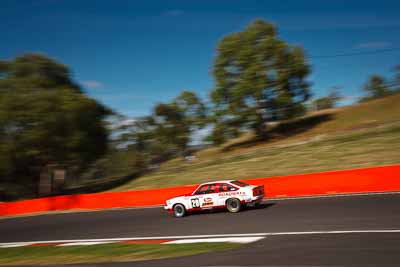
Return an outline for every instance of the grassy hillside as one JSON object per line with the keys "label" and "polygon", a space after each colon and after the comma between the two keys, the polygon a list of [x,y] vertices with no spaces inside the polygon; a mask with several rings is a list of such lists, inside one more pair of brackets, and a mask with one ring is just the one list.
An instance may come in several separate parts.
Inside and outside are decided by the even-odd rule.
{"label": "grassy hillside", "polygon": [[250,132],[219,147],[210,148],[197,153],[197,160],[190,162],[186,162],[182,159],[174,159],[163,164],[159,170],[137,178],[113,190],[119,191],[190,184],[219,179],[241,179],[323,171],[400,163],[400,94],[352,106],[319,112],[297,120],[285,122],[270,128],[270,139],[266,141],[257,141]]}

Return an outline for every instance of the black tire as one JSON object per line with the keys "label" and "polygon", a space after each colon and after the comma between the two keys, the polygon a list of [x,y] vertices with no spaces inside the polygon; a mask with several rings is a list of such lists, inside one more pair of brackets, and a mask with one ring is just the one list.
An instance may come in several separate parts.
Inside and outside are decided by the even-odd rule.
{"label": "black tire", "polygon": [[226,201],[226,208],[227,208],[229,212],[234,213],[241,211],[242,205],[239,199],[235,198],[231,198]]}
{"label": "black tire", "polygon": [[186,213],[186,209],[185,209],[184,205],[180,204],[175,204],[177,205],[174,205],[173,209],[173,213],[175,217],[179,218],[184,217]]}

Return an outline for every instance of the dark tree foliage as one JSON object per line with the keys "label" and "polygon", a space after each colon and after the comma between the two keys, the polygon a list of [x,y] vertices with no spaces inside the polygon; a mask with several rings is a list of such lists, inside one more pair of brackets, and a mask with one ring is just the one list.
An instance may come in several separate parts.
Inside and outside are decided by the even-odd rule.
{"label": "dark tree foliage", "polygon": [[206,123],[206,109],[200,98],[195,93],[188,91],[184,91],[170,103],[161,103],[155,106],[152,118],[154,127],[153,132],[154,138],[160,141],[160,148],[168,155],[174,155],[178,154],[183,155],[187,149],[195,130],[202,128]]}
{"label": "dark tree foliage", "polygon": [[195,131],[205,126],[207,122],[206,109],[200,98],[195,93],[188,91],[184,91],[169,103],[160,103],[154,106],[153,111],[151,115],[135,119],[119,128],[122,134],[119,134],[115,141],[118,145],[131,153],[131,155],[135,155],[133,164],[137,170],[142,171],[151,168],[168,159],[175,156],[183,156],[188,149],[190,143]]}
{"label": "dark tree foliage", "polygon": [[[311,71],[306,61],[303,49],[286,43],[278,38],[275,26],[262,20],[256,20],[247,27],[244,31],[230,34],[222,39],[217,48],[217,55],[214,63],[213,72],[216,84],[215,88],[210,95],[215,106],[214,113],[216,124],[216,133],[233,127],[238,130],[250,128],[254,130],[258,136],[265,137],[266,131],[266,122],[273,120],[279,120],[292,118],[304,112],[303,104],[310,96],[309,87],[306,78]],[[224,138],[218,138],[221,142]]]}
{"label": "dark tree foliage", "polygon": [[388,84],[384,78],[378,75],[371,75],[368,79],[363,88],[364,92],[368,95],[363,99],[365,100],[383,97],[389,95],[391,92],[389,87]]}
{"label": "dark tree foliage", "polygon": [[394,79],[392,85],[392,87],[393,91],[398,92],[400,92],[400,65],[398,65],[393,68],[394,74]]}
{"label": "dark tree foliage", "polygon": [[156,138],[165,146],[165,153],[172,153],[180,151],[184,151],[190,139],[190,130],[189,126],[186,122],[184,114],[179,109],[173,102],[168,104],[158,104],[154,109],[155,129],[154,133]]}
{"label": "dark tree foliage", "polygon": [[104,117],[111,113],[108,109],[82,93],[80,89],[72,80],[71,75],[67,67],[43,55],[27,54],[10,61],[2,61],[0,65],[0,182],[5,182],[24,187],[35,188],[38,180],[40,171],[48,164],[60,164],[74,167],[77,171],[82,170],[91,162],[103,155],[106,150],[108,133],[104,123]]}
{"label": "dark tree foliage", "polygon": [[34,91],[51,90],[55,90],[63,87],[77,92],[81,92],[79,86],[72,81],[70,71],[66,66],[55,61],[43,55],[37,54],[26,54],[16,58],[12,61],[0,61],[0,79],[0,90],[10,90],[14,89],[17,90],[22,88]]}
{"label": "dark tree foliage", "polygon": [[315,99],[312,103],[313,109],[315,110],[319,110],[328,109],[336,107],[337,103],[343,97],[341,97],[339,92],[339,88],[335,87],[331,89],[329,94],[327,96]]}

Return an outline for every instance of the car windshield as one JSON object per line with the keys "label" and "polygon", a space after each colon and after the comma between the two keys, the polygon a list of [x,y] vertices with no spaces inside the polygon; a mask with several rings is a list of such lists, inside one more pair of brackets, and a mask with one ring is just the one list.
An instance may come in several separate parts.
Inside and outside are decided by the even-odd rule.
{"label": "car windshield", "polygon": [[250,185],[240,181],[232,181],[231,183],[240,187],[245,187]]}

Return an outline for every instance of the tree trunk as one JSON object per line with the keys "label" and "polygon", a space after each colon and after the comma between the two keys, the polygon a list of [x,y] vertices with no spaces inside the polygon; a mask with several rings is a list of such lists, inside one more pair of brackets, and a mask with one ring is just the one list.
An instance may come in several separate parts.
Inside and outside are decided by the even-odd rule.
{"label": "tree trunk", "polygon": [[253,128],[258,138],[262,140],[266,139],[268,136],[267,131],[266,122],[262,115],[263,114],[257,114],[257,118],[253,125]]}

